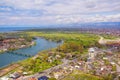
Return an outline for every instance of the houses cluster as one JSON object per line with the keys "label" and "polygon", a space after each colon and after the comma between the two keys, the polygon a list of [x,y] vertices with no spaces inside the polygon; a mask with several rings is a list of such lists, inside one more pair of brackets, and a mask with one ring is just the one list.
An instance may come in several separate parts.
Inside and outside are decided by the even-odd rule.
{"label": "houses cluster", "polygon": [[[117,73],[116,70],[116,63],[111,60],[112,55],[113,54],[109,52],[107,53],[104,51],[96,47],[92,47],[94,48],[89,48],[88,50],[88,54],[87,61],[81,60],[82,59],[77,59],[69,60],[65,59],[61,60],[63,61],[63,64],[61,64],[57,66],[56,66],[44,71],[43,73],[39,73],[38,76],[44,76],[44,75],[48,77],[49,78],[54,77],[52,78],[61,79],[73,72],[74,70],[78,70],[82,71],[86,73],[92,74],[97,76],[101,76],[102,77],[107,76],[111,74],[111,75],[115,75]],[[55,56],[59,58],[61,56]],[[51,56],[49,60],[51,61]]]}
{"label": "houses cluster", "polygon": [[10,76],[5,76],[1,78],[0,79],[1,80],[48,80],[48,77],[46,76],[42,76],[38,78],[34,77],[29,77],[25,76],[27,75],[27,72],[19,73],[21,72],[15,72],[9,75]]}
{"label": "houses cluster", "polygon": [[105,29],[106,28],[102,29],[95,29],[91,28],[85,29],[81,28],[80,30],[78,29],[81,33],[87,33],[100,34],[112,35],[116,36],[120,36],[120,29],[107,29],[109,28]]}
{"label": "houses cluster", "polygon": [[[81,59],[77,58],[78,59],[68,60],[66,59],[62,59],[63,64],[58,65],[56,66],[43,71],[44,72],[40,72],[31,76],[26,76],[27,74],[27,72],[21,73],[23,74],[18,73],[14,73],[9,76],[13,79],[20,80],[48,80],[50,78],[62,79],[63,78],[71,73],[75,70],[79,70],[84,72],[87,73],[102,77],[110,75],[113,75],[117,73],[117,75],[120,75],[120,74],[116,72],[116,63],[112,61],[112,52],[108,52],[108,53],[103,50],[100,49],[96,47],[91,47],[93,48],[89,48],[88,51],[87,61],[85,61]],[[49,62],[52,62],[54,58],[51,55],[48,59]],[[61,56],[60,55],[56,55],[55,58],[58,59],[56,58],[61,58]]]}
{"label": "houses cluster", "polygon": [[54,67],[48,70],[51,70],[48,72],[47,70],[47,76],[50,78],[62,79],[63,78],[71,73],[75,70],[77,69],[78,70],[84,70],[85,62],[84,61],[72,60],[73,61],[69,60],[67,61],[63,60],[65,63],[62,64]]}
{"label": "houses cluster", "polygon": [[113,75],[117,73],[116,64],[116,63],[111,60],[113,59],[111,55],[113,54],[111,53],[107,52],[109,53],[104,53],[104,51],[100,51],[100,50],[95,48],[91,48],[87,51],[89,52],[89,56],[87,62],[86,61],[87,68],[87,72],[98,76],[102,76],[102,77],[110,75],[110,74]]}
{"label": "houses cluster", "polygon": [[118,29],[119,30],[115,29],[94,29],[96,30],[92,29],[94,30],[88,30],[85,32],[96,34],[105,34],[109,35],[120,36],[120,30]]}
{"label": "houses cluster", "polygon": [[[54,67],[48,69],[43,71],[44,72],[40,72],[31,76],[27,77],[28,76],[20,76],[18,79],[17,76],[15,78],[18,80],[48,80],[50,78],[62,79],[63,78],[71,73],[75,70],[77,69],[78,70],[84,70],[85,62],[86,61],[83,61],[79,60],[79,61],[75,59],[76,60],[64,60],[63,59],[64,63]],[[39,79],[41,78],[45,77],[44,78],[46,77],[46,79]],[[14,74],[15,73],[11,74],[14,75]]]}
{"label": "houses cluster", "polygon": [[[27,42],[26,41],[24,38],[8,38],[6,39],[0,40],[0,52],[4,52],[10,50],[11,50],[14,49],[12,50],[22,48],[31,43]],[[13,43],[14,43],[14,44],[13,45]]]}

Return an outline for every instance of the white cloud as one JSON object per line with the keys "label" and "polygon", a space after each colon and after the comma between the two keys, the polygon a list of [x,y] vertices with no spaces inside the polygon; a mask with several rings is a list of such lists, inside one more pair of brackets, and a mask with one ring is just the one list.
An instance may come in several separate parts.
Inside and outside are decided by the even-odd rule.
{"label": "white cloud", "polygon": [[[55,24],[53,23],[58,24],[71,23],[88,22],[92,22],[109,21],[120,21],[120,1],[118,0],[58,0],[23,0],[25,1],[19,0],[1,0],[0,3],[0,24]],[[5,7],[6,6],[8,7]]]}
{"label": "white cloud", "polygon": [[56,18],[58,23],[75,23],[88,22],[105,22],[103,21],[108,22],[106,21],[111,22],[116,22],[114,21],[119,22],[120,20],[120,14],[116,14],[112,15],[95,15],[91,16],[85,15],[76,15],[72,16],[74,15],[66,17],[65,16],[61,16],[60,18],[60,15],[58,19],[58,17]]}

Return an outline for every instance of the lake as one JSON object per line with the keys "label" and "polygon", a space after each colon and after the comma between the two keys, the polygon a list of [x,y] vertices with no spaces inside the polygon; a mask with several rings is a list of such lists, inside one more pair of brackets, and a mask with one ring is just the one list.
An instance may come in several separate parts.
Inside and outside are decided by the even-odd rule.
{"label": "lake", "polygon": [[[35,40],[36,44],[37,45],[31,46],[33,47],[24,48],[13,51],[13,53],[15,52],[23,54],[31,55],[35,55],[39,52],[43,50],[47,50],[53,48],[54,48],[60,45],[62,43],[52,42],[54,41],[49,41],[43,38],[38,38]],[[0,68],[4,67],[12,63],[20,61],[28,58],[29,57],[20,55],[14,54],[12,54],[12,52],[10,53],[4,52],[6,53],[0,54]]]}

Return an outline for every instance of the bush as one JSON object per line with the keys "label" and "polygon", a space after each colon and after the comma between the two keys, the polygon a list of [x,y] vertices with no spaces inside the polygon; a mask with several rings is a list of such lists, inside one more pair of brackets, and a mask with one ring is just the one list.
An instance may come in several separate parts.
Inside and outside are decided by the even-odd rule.
{"label": "bush", "polygon": [[58,80],[55,78],[50,78],[47,80]]}

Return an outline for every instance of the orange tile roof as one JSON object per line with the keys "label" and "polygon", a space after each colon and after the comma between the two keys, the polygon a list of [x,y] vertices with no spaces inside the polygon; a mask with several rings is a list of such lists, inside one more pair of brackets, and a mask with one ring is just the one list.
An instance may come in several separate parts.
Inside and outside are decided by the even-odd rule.
{"label": "orange tile roof", "polygon": [[33,78],[27,79],[30,80],[36,80],[38,79],[31,77]]}

